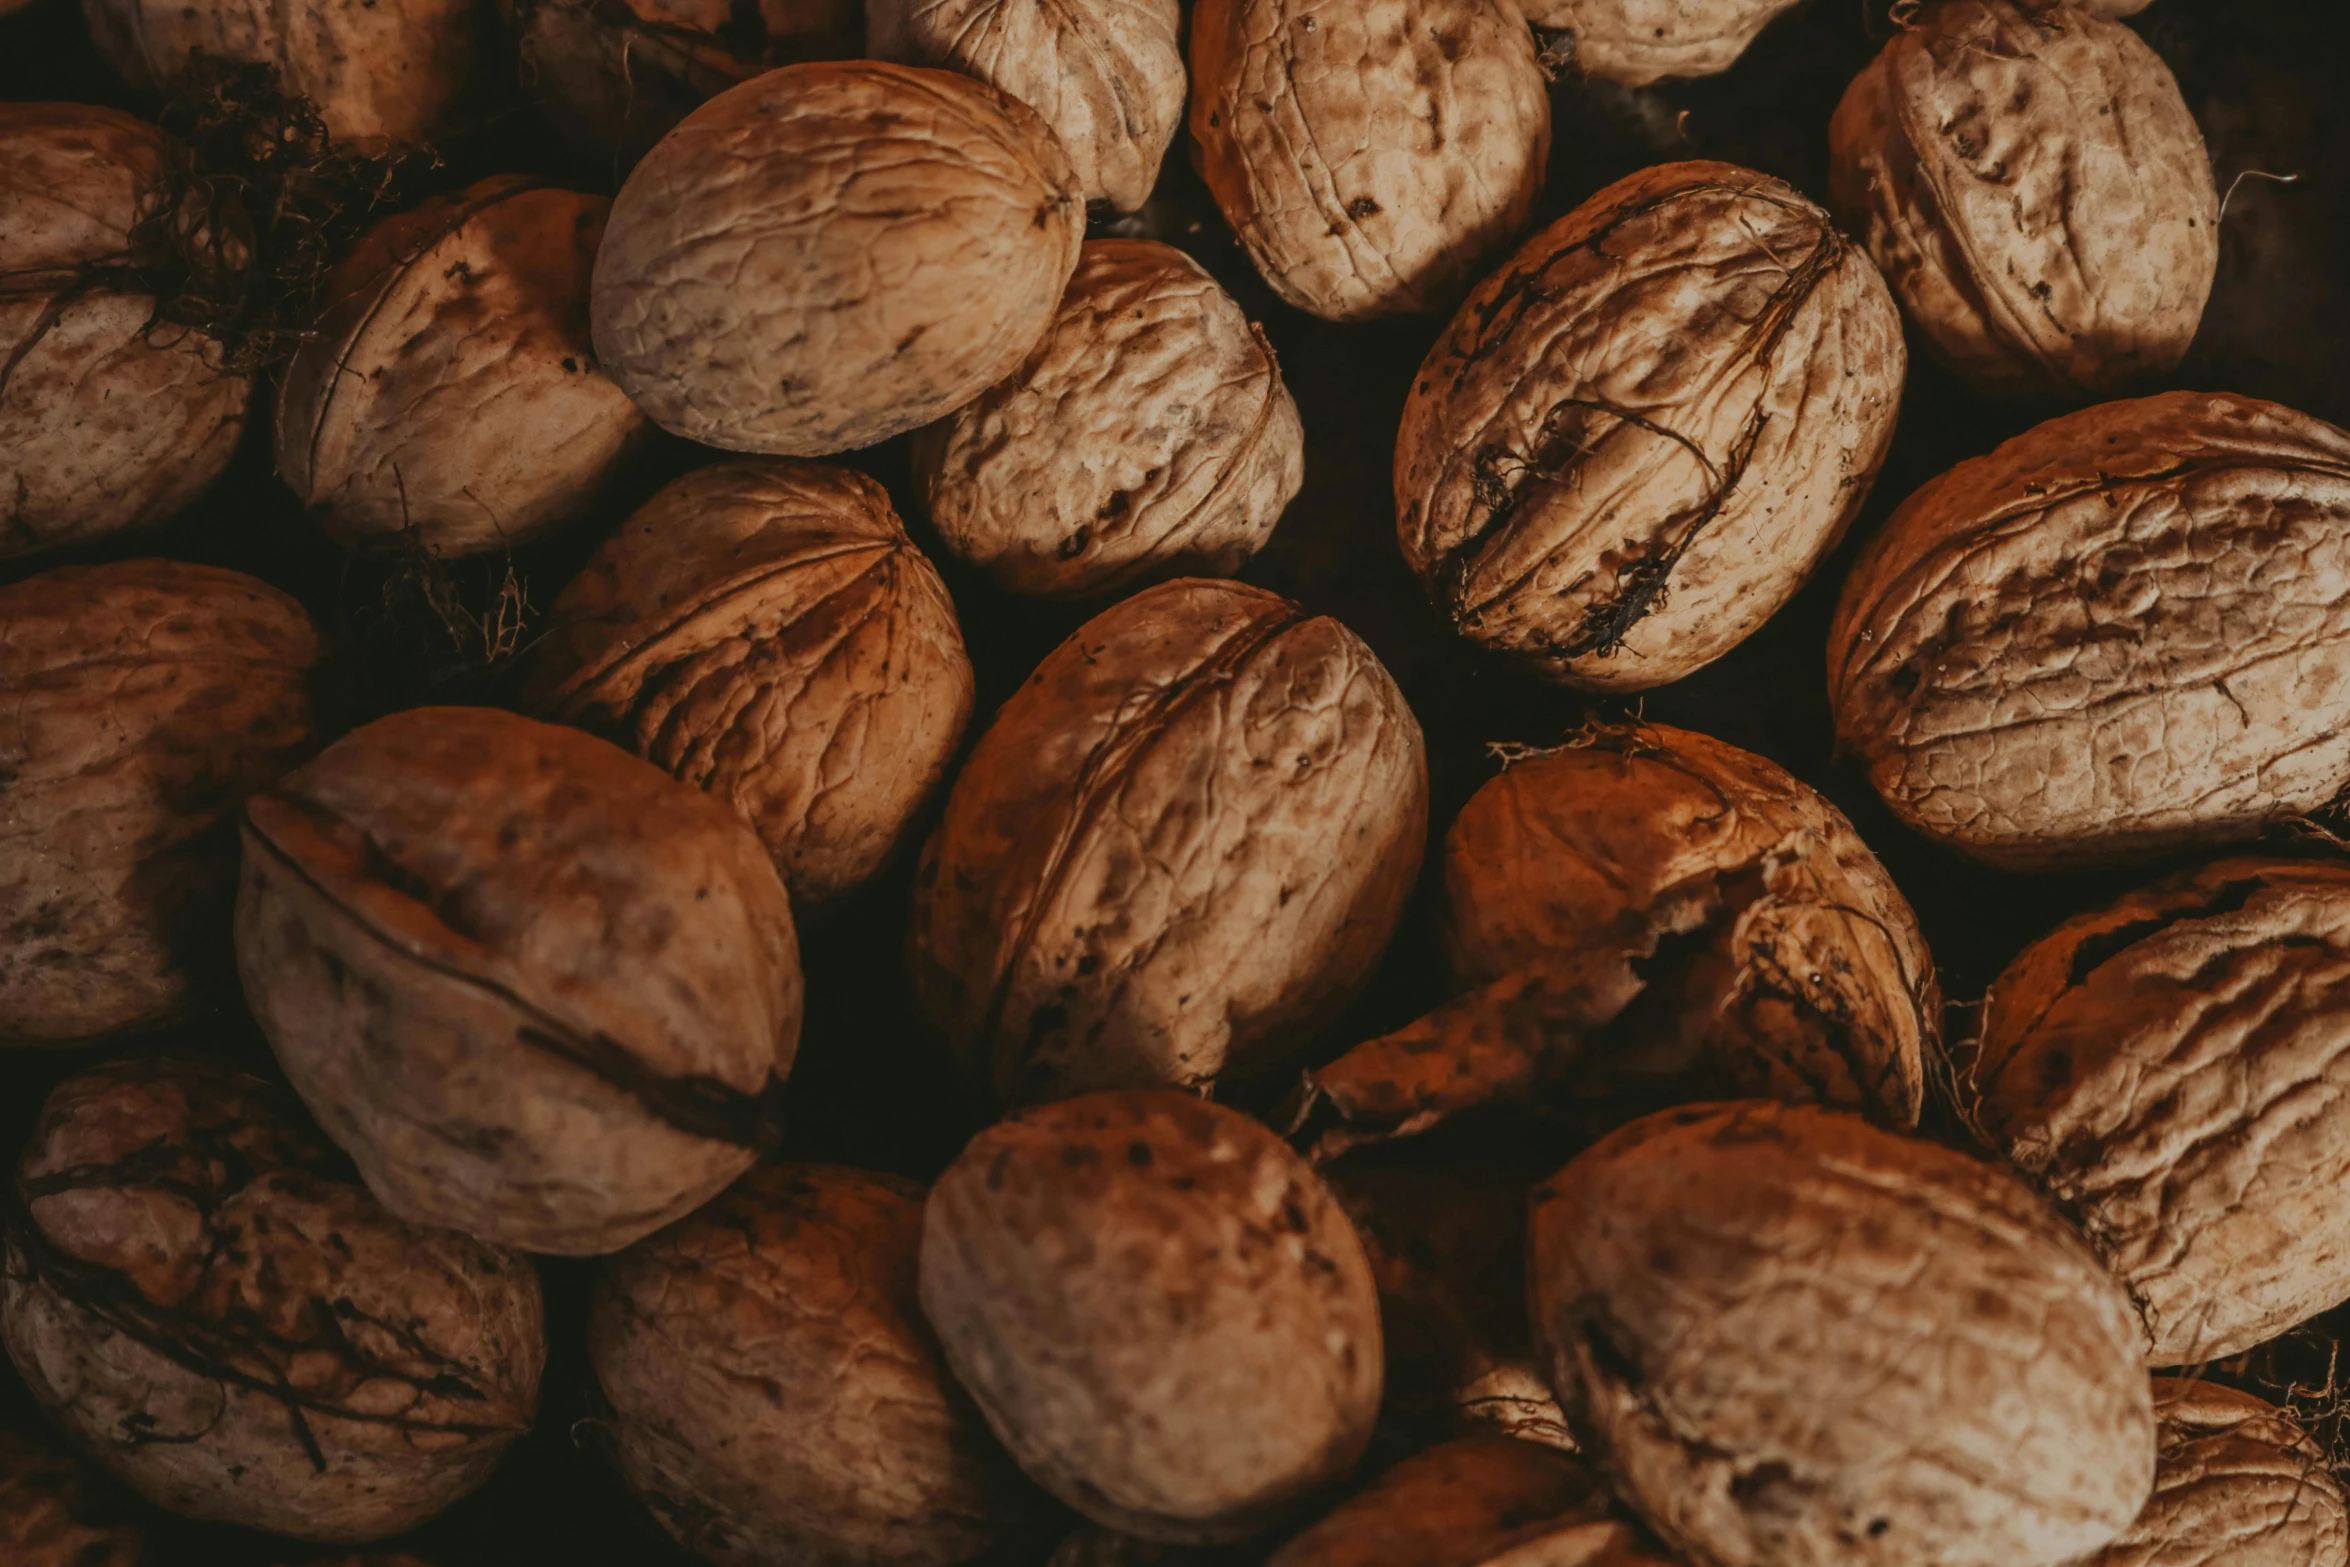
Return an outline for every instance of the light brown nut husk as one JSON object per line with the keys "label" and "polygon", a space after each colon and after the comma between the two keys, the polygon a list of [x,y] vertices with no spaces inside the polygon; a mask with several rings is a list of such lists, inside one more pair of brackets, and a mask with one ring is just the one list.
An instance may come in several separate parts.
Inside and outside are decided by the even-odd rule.
{"label": "light brown nut husk", "polygon": [[300,604],[259,580],[215,567],[136,559],[92,567],[61,567],[0,588],[0,855],[0,1045],[71,1043],[166,1022],[228,987],[228,953],[220,928],[233,896],[236,854],[233,815],[241,799],[301,760],[316,740],[310,693],[322,654],[318,633]]}
{"label": "light brown nut husk", "polygon": [[0,1427],[0,1557],[14,1567],[141,1567],[149,1558],[144,1530],[126,1519],[80,1464],[61,1452],[17,1432]]}
{"label": "light brown nut husk", "polygon": [[1104,239],[1087,243],[1050,330],[1018,371],[915,439],[911,463],[932,520],[949,549],[1010,591],[1071,599],[1103,595],[1169,576],[1235,574],[1264,542],[1303,482],[1303,428],[1268,341],[1202,267],[1174,247],[1147,240]]}
{"label": "light brown nut husk", "polygon": [[1383,0],[1356,6],[1334,0],[1200,0],[1191,22],[1192,93],[1189,116],[1195,162],[1236,235],[1273,291],[1297,308],[1337,321],[1448,310],[1480,269],[1522,229],[1543,178],[1549,143],[1549,99],[1532,35],[1513,0]]}
{"label": "light brown nut husk", "polygon": [[723,804],[590,735],[488,709],[424,708],[362,727],[247,805],[235,941],[246,998],[296,1089],[394,1214],[538,1251],[585,1256],[615,1251],[699,1206],[748,1169],[773,1136],[767,1105],[796,1051],[802,990],[788,897],[759,839]]}
{"label": "light brown nut husk", "polygon": [[881,485],[848,469],[790,460],[721,463],[677,479],[641,508],[556,600],[524,686],[524,703],[537,712],[609,737],[728,804],[760,834],[794,898],[805,909],[868,881],[895,853],[948,768],[973,704],[973,675],[952,603],[935,569],[907,536]]}
{"label": "light brown nut husk", "polygon": [[2114,395],[2175,368],[2191,344],[2217,272],[2219,201],[2203,139],[2166,64],[2121,22],[2043,0],[1942,0],[1901,29],[1847,90],[1831,122],[1831,198],[1841,217],[1864,241],[1927,343],[1973,389],[2002,398],[2083,402]]}
{"label": "light brown nut husk", "polygon": [[545,1353],[539,1285],[529,1260],[453,1233],[400,1223],[356,1183],[279,1089],[222,1068],[166,1058],[119,1062],[66,1081],[51,1096],[15,1174],[24,1221],[11,1236],[0,1318],[10,1358],[45,1411],[82,1450],[151,1502],[187,1516],[319,1541],[364,1542],[412,1529],[478,1487],[532,1420]]}
{"label": "light brown nut husk", "polygon": [[1028,1475],[1091,1519],[1144,1538],[1176,1543],[1235,1541],[1263,1529],[1353,1464],[1367,1445],[1380,1402],[1382,1354],[1376,1288],[1360,1243],[1342,1210],[1310,1169],[1266,1128],[1235,1111],[1163,1089],[1094,1094],[1023,1112],[977,1135],[932,1188],[923,1216],[919,1296],[952,1368]]}
{"label": "light brown nut husk", "polygon": [[1426,762],[1418,723],[1376,656],[1344,626],[1265,591],[1229,582],[1182,578],[1143,592],[1092,619],[1051,655],[1005,705],[966,763],[917,873],[909,946],[915,998],[973,1078],[1009,1104],[1109,1087],[1207,1084],[1222,1072],[1266,1069],[1296,1057],[1366,983],[1399,919],[1417,873],[1426,834]]}
{"label": "light brown nut husk", "polygon": [[2350,1559],[2350,1521],[2346,1521],[2343,1491],[2319,1447],[2281,1411],[2255,1397],[2201,1380],[2157,1378],[2153,1381],[2158,1437],[2154,1494],[2125,1535],[2092,1560],[2091,1567],[2340,1567]]}
{"label": "light brown nut husk", "polygon": [[1574,66],[1584,75],[1637,87],[1668,77],[1700,77],[1728,70],[1770,21],[1793,6],[1797,0],[1529,0],[1526,10],[1529,21],[1539,28],[1572,33]]}
{"label": "light brown nut husk", "polygon": [[2238,396],[2179,392],[2085,410],[2050,421],[1925,485],[1892,516],[1855,562],[1829,635],[1829,688],[1840,744],[1860,758],[1877,790],[1908,825],[1990,863],[2021,869],[2130,860],[2255,837],[2267,824],[2321,808],[2350,780],[2350,673],[2340,650],[2350,634],[2350,435],[2303,414]]}
{"label": "light brown nut husk", "polygon": [[2130,1524],[2150,1491],[2155,1437],[2139,1327],[2126,1295],[2057,1216],[2009,1173],[1826,1108],[1751,1101],[1666,1111],[1633,1124],[1579,1156],[1534,1194],[1529,1264],[1535,1331],[1571,1421],[1629,1504],[1681,1555],[1720,1567],[1881,1563],[1903,1567],[2053,1567],[2102,1548]]}
{"label": "light brown nut husk", "polygon": [[1399,538],[1406,560],[1452,628],[1562,684],[1636,691],[1678,679],[1729,651],[1794,596],[1861,507],[1892,437],[1906,365],[1898,313],[1874,267],[1814,205],[1783,183],[1724,163],[1689,162],[1650,168],[1611,185],[1534,238],[1472,295],[1430,352],[1408,398],[1393,462]]}
{"label": "light brown nut husk", "polygon": [[727,450],[815,457],[870,445],[941,418],[1014,370],[1044,333],[1076,261],[1085,216],[1067,159],[1035,111],[982,82],[956,74],[866,61],[788,66],[733,88],[690,114],[640,162],[617,197],[594,272],[593,337],[602,366],[664,429]]}

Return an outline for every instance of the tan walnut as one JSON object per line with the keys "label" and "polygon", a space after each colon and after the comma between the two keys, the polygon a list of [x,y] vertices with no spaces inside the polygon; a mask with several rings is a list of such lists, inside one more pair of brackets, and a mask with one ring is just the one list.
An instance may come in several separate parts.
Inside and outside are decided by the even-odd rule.
{"label": "tan walnut", "polygon": [[386,1206],[411,1222],[440,1224],[536,1251],[588,1256],[617,1250],[700,1205],[748,1169],[774,1136],[768,1095],[788,1071],[797,1043],[802,990],[788,896],[758,838],[723,804],[590,735],[488,709],[426,707],[364,726],[247,804],[235,942],[246,998],[293,1084]]}
{"label": "tan walnut", "polygon": [[1574,66],[1585,75],[1631,86],[1644,86],[1666,77],[1699,77],[1729,70],[1767,24],[1794,5],[1797,0],[1528,0],[1527,17],[1538,28],[1572,33]]}
{"label": "tan walnut", "polygon": [[0,1426],[0,1556],[14,1567],[142,1567],[149,1559],[146,1531],[109,1498],[84,1467],[66,1454],[8,1428]]}
{"label": "tan walnut", "polygon": [[2350,1526],[2341,1485],[2322,1448],[2281,1411],[2257,1398],[2195,1377],[2154,1379],[2158,1440],[2154,1493],[2132,1527],[2088,1567],[2339,1567],[2350,1558]]}

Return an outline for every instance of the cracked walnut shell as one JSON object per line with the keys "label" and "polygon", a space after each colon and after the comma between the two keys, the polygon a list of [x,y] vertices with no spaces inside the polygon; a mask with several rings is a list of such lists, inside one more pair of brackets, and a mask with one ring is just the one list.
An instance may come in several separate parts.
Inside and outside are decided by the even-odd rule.
{"label": "cracked walnut shell", "polygon": [[2257,1398],[2198,1378],[2157,1377],[2153,1382],[2158,1441],[2154,1493],[2129,1531],[2083,1567],[2341,1567],[2350,1560],[2350,1527],[2341,1486],[2323,1450],[2283,1412]]}
{"label": "cracked walnut shell", "polygon": [[14,1567],[142,1567],[150,1560],[145,1529],[127,1517],[81,1464],[48,1444],[0,1426],[0,1557]]}
{"label": "cracked walnut shell", "polygon": [[1698,78],[1730,69],[1765,26],[1798,0],[1527,0],[1527,18],[1536,28],[1572,33],[1574,66],[1584,75],[1638,88],[1667,77]]}

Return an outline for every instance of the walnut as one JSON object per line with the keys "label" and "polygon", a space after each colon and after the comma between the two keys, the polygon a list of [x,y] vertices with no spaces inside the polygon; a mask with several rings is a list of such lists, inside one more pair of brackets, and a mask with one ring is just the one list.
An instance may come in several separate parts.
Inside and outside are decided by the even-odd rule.
{"label": "walnut", "polygon": [[787,894],[756,836],[723,804],[587,734],[486,709],[422,708],[368,724],[247,804],[235,942],[246,998],[297,1090],[393,1213],[538,1251],[584,1256],[617,1250],[700,1205],[745,1171],[773,1138],[768,1092],[788,1072],[797,1042],[802,990]]}
{"label": "walnut", "polygon": [[1595,1450],[1622,1496],[1679,1553],[1710,1567],[1882,1563],[1913,1567],[2054,1567],[2100,1549],[2129,1525],[2150,1492],[2155,1433],[2136,1320],[2126,1295],[2064,1224],[2013,1176],[1954,1152],[1825,1108],[1750,1101],[1665,1111],[1633,1124],[1580,1155],[1534,1194],[1529,1266],[1535,1331],[1574,1429]]}
{"label": "walnut", "polygon": [[1892,436],[1906,364],[1897,309],[1872,264],[1839,235],[1824,213],[1783,183],[1726,164],[1697,162],[1651,168],[1611,185],[1537,236],[1475,292],[1429,354],[1407,401],[1394,462],[1399,541],[1437,609],[1461,635],[1514,657],[1548,679],[1592,689],[1640,690],[1678,679],[1729,651],[1789,600],[1838,541],[1866,496]]}
{"label": "walnut", "polygon": [[1265,591],[1229,582],[1183,578],[1143,592],[1094,618],[1049,656],[1003,708],[966,763],[919,866],[909,939],[915,997],[972,1075],[1005,1103],[1154,1083],[1204,1085],[1223,1072],[1272,1067],[1304,1050],[1371,976],[1414,883],[1425,837],[1426,767],[1419,725],[1373,653],[1345,627]]}
{"label": "walnut", "polygon": [[1050,330],[1020,370],[914,440],[912,463],[932,520],[948,547],[1008,590],[1062,598],[1098,597],[1164,576],[1234,574],[1261,546],[1302,484],[1304,435],[1298,412],[1262,333],[1199,265],[1173,247],[1146,240],[1089,241]]}
{"label": "walnut", "polygon": [[1942,0],[1897,32],[1848,89],[1831,122],[1831,198],[1848,226],[1861,235],[1928,344],[1966,382],[1990,396],[2082,402],[2111,395],[2176,368],[2194,337],[2217,271],[2219,201],[2202,137],[2167,66],[2122,23],[2046,0]]}
{"label": "walnut", "polygon": [[65,1081],[50,1097],[15,1177],[25,1222],[12,1231],[0,1301],[0,1336],[37,1401],[79,1447],[151,1502],[187,1516],[319,1541],[358,1542],[397,1534],[435,1515],[480,1485],[532,1419],[544,1355],[540,1286],[528,1260],[453,1233],[400,1223],[359,1187],[278,1090],[220,1067],[166,1058],[118,1062]]}
{"label": "walnut", "polygon": [[134,559],[92,567],[61,567],[0,588],[0,816],[0,1045],[68,1043],[151,1026],[195,1010],[226,985],[229,955],[221,926],[236,877],[233,815],[241,798],[297,763],[315,742],[310,690],[322,655],[318,632],[298,603],[256,579],[214,567]]}
{"label": "walnut", "polygon": [[869,445],[937,420],[1014,370],[1043,335],[1077,258],[1084,215],[1067,159],[1035,111],[983,83],[951,73],[856,61],[783,67],[728,91],[693,112],[649,153],[619,192],[596,264],[592,306],[594,341],[603,366],[655,421],[678,435],[731,450],[812,457]]}
{"label": "walnut", "polygon": [[1192,18],[1190,123],[1196,163],[1242,245],[1278,296],[1298,308],[1335,321],[1448,310],[1473,278],[1523,227],[1542,182],[1549,145],[1549,99],[1533,38],[1513,0],[1382,0],[1359,6],[1331,0],[1201,0]]}
{"label": "walnut", "polygon": [[850,470],[791,460],[718,463],[674,481],[638,511],[555,602],[525,685],[525,703],[546,715],[602,733],[728,803],[760,834],[793,896],[805,906],[826,901],[870,879],[900,847],[922,805],[944,778],[973,704],[973,675],[952,603],[935,570],[907,536],[881,485]]}
{"label": "walnut", "polygon": [[149,1559],[145,1531],[127,1518],[81,1464],[41,1443],[0,1426],[0,1554],[13,1567],[140,1567]]}
{"label": "walnut", "polygon": [[1839,737],[1898,816],[1915,828],[1988,862],[2020,869],[2142,858],[2253,837],[2268,823],[2318,809],[2350,778],[2350,674],[2335,650],[2350,630],[2350,435],[2290,410],[2238,396],[2181,392],[2092,408],[2048,422],[1922,487],[1868,543],[1849,576],[1829,638],[1829,687]]}
{"label": "walnut", "polygon": [[2154,1495],[2125,1535],[2092,1560],[2092,1567],[2335,1567],[2350,1558],[2350,1522],[2346,1522],[2344,1495],[2323,1451],[2282,1412],[2252,1396],[2196,1378],[2154,1379],[2158,1441]]}
{"label": "walnut", "polygon": [[323,317],[283,373],[275,430],[278,472],[339,543],[356,546],[407,537],[435,555],[455,556],[520,546],[581,519],[651,429],[643,415],[597,367],[589,341],[588,280],[609,207],[607,200],[501,175],[378,224],[334,272]]}
{"label": "walnut", "polygon": [[1258,1532],[1354,1463],[1367,1445],[1380,1402],[1382,1358],[1376,1284],[1351,1224],[1315,1174],[1267,1129],[1237,1112],[1170,1090],[1097,1093],[1026,1111],[977,1135],[933,1187],[923,1216],[919,1297],[955,1373],[1027,1473],[1088,1518],[1143,1538],[1177,1544],[1230,1542]]}
{"label": "walnut", "polygon": [[1171,1544],[1142,1540],[1094,1525],[1084,1525],[1065,1535],[1048,1560],[1045,1567],[1261,1567],[1261,1557],[1251,1555],[1244,1547]]}
{"label": "walnut", "polygon": [[1797,0],[1529,0],[1525,12],[1535,27],[1572,33],[1574,65],[1585,75],[1637,87],[1668,77],[1699,77],[1729,70],[1764,27]]}

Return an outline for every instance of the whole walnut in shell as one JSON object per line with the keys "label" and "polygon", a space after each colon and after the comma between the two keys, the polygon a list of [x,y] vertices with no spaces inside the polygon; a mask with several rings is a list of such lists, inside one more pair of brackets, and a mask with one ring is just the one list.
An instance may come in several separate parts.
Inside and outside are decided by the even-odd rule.
{"label": "whole walnut in shell", "polygon": [[1574,1428],[1608,1470],[1618,1492],[1680,1555],[1718,1567],[1876,1563],[1914,1567],[2050,1567],[2097,1551],[2127,1528],[2150,1492],[2155,1436],[2139,1328],[2126,1295],[2056,1215],[2010,1174],[1828,1109],[1755,1101],[1666,1110],[1587,1149],[1534,1194],[1529,1266],[1535,1330]]}
{"label": "whole walnut in shell", "polygon": [[456,556],[522,545],[580,518],[651,429],[643,415],[596,366],[589,340],[588,282],[610,203],[603,198],[547,187],[519,176],[497,176],[378,224],[334,271],[323,317],[283,373],[275,429],[278,472],[337,542],[352,546],[409,538],[433,555]]}
{"label": "whole walnut in shell", "polygon": [[1523,227],[1542,182],[1549,145],[1549,98],[1533,38],[1513,0],[1378,0],[1372,5],[1332,0],[1200,0],[1191,19],[1191,128],[1197,166],[1238,238],[1273,291],[1301,310],[1336,321],[1437,312],[1450,308],[1470,281]]}
{"label": "whole walnut in shell", "polygon": [[2174,369],[2194,338],[2218,268],[2219,200],[2203,140],[2167,65],[2124,24],[2049,0],[1941,0],[1897,32],[1847,90],[1831,122],[1831,198],[1849,227],[1860,234],[1924,338],[1964,381],[1985,394],[2027,400],[2094,401]]}
{"label": "whole walnut in shell", "polygon": [[1369,649],[1344,627],[1273,594],[1232,582],[1180,579],[1143,592],[1094,618],[1051,654],[1002,709],[966,763],[918,869],[909,940],[915,998],[973,1077],[1009,1103],[1112,1087],[1206,1084],[1222,1072],[1270,1067],[1306,1048],[1368,979],[1400,917],[1424,848],[1427,778],[1421,733],[1401,694]]}
{"label": "whole walnut in shell", "polygon": [[214,567],[134,559],[92,567],[61,567],[0,588],[0,849],[0,1045],[67,1043],[154,1025],[192,1010],[225,985],[230,963],[222,926],[236,879],[233,815],[242,797],[300,761],[316,740],[310,693],[322,654],[318,632],[298,603],[256,579]]}
{"label": "whole walnut in shell", "polygon": [[1032,1494],[950,1380],[915,1296],[923,1207],[918,1186],[825,1165],[762,1167],[706,1209],[611,1259],[598,1278],[588,1329],[589,1354],[611,1413],[605,1423],[622,1472],[672,1534],[704,1560],[727,1567],[786,1562],[813,1567],[955,1567],[1019,1537],[1033,1511]]}
{"label": "whole walnut in shell", "polygon": [[973,677],[952,603],[934,568],[908,538],[881,485],[850,470],[793,460],[721,462],[674,481],[640,509],[556,600],[526,681],[525,702],[539,713],[604,734],[731,805],[761,836],[795,900],[819,904],[871,878],[900,846],[925,800],[944,778],[973,703]]}
{"label": "whole walnut in shell", "polygon": [[235,942],[246,998],[296,1089],[394,1214],[538,1251],[588,1256],[616,1250],[699,1206],[748,1169],[774,1138],[768,1095],[789,1070],[799,1034],[801,983],[788,896],[758,838],[723,804],[588,734],[487,709],[426,707],[364,726],[247,804]]}
{"label": "whole walnut in shell", "polygon": [[1892,437],[1906,364],[1897,309],[1873,266],[1837,232],[1825,213],[1783,183],[1726,164],[1693,162],[1648,169],[1609,186],[1540,234],[1474,292],[1426,358],[1407,402],[1393,462],[1399,537],[1405,557],[1452,628],[1565,684],[1597,689],[1642,690],[1680,678],[1729,651],[1794,596],[1861,507]]}
{"label": "whole walnut in shell", "polygon": [[2092,1567],[2339,1567],[2350,1558],[2350,1525],[2341,1486],[2320,1446],[2279,1410],[2257,1398],[2198,1378],[2155,1378],[2154,1391],[2158,1444],[2153,1495],[2129,1531],[2092,1561]]}
{"label": "whole walnut in shell", "polygon": [[1143,1538],[1178,1543],[1233,1541],[1258,1532],[1352,1466],[1367,1445],[1380,1402],[1382,1354],[1376,1284],[1346,1215],[1309,1168],[1264,1126],[1234,1111],[1168,1090],[1097,1093],[1022,1112],[974,1137],[932,1189],[923,1215],[919,1297],[955,1373],[1027,1473],[1087,1517]]}
{"label": "whole walnut in shell", "polygon": [[540,1286],[528,1260],[450,1232],[401,1223],[363,1190],[278,1089],[222,1068],[166,1058],[118,1062],[65,1081],[50,1097],[15,1175],[24,1221],[12,1232],[0,1298],[0,1337],[36,1399],[75,1444],[141,1495],[175,1513],[313,1540],[358,1542],[403,1533],[477,1488],[532,1420],[544,1355]]}
{"label": "whole walnut in shell", "polygon": [[1077,259],[1085,215],[1067,159],[1033,109],[964,75],[863,61],[791,65],[739,85],[692,112],[639,163],[616,199],[594,273],[593,341],[603,366],[655,421],[680,436],[731,450],[812,457],[867,446],[936,420],[1013,371],[1042,337]]}
{"label": "whole walnut in shell", "polygon": [[1051,328],[1021,369],[915,439],[911,460],[931,518],[949,548],[1009,590],[1069,599],[1103,595],[1159,576],[1233,574],[1259,549],[1302,484],[1304,435],[1298,412],[1263,333],[1197,263],[1170,246],[1146,240],[1105,239],[1087,243]]}
{"label": "whole walnut in shell", "polygon": [[1572,33],[1574,63],[1582,74],[1631,86],[1645,86],[1664,77],[1699,77],[1728,70],[1769,22],[1795,4],[1797,0],[1527,0],[1526,17],[1538,28]]}
{"label": "whole walnut in shell", "polygon": [[1829,687],[1840,743],[1865,763],[1871,782],[1905,823],[1985,861],[2020,869],[2135,859],[2254,837],[2269,823],[2316,810],[2350,779],[2350,673],[2337,650],[2350,625],[2350,435],[2309,417],[2243,397],[2182,392],[2092,408],[2053,420],[1926,484],[1870,540],[1848,578],[1829,638]]}
{"label": "whole walnut in shell", "polygon": [[84,1467],[66,1455],[19,1433],[0,1427],[0,1555],[13,1567],[140,1567],[149,1559],[145,1531],[125,1518]]}

